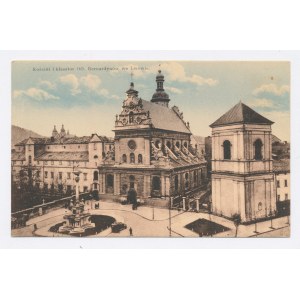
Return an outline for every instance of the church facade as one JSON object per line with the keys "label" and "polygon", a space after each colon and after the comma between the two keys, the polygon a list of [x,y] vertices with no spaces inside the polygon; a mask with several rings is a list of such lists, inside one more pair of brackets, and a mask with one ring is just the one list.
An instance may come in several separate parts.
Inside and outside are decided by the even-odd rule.
{"label": "church facade", "polygon": [[272,161],[272,143],[271,126],[273,122],[265,118],[244,104],[240,102],[211,125],[212,131],[212,212],[216,214],[231,218],[236,214],[240,215],[242,222],[251,221],[275,215],[276,209],[276,205],[274,181],[274,175]]}
{"label": "church facade", "polygon": [[150,199],[160,206],[169,206],[169,198],[189,193],[198,189],[205,183],[207,175],[206,162],[203,155],[191,145],[191,133],[189,123],[184,121],[183,115],[176,106],[169,108],[170,99],[164,88],[164,77],[159,70],[156,79],[156,90],[150,102],[140,98],[132,82],[126,93],[126,97],[123,103],[121,113],[116,115],[114,132],[116,136],[112,139],[94,134],[90,136],[78,137],[67,135],[63,127],[59,134],[55,127],[50,138],[29,138],[16,145],[15,150],[12,154],[12,170],[13,180],[17,181],[21,172],[26,170],[28,176],[29,168],[32,177],[35,173],[33,181],[39,189],[59,189],[64,192],[73,190],[75,185],[73,172],[75,168],[81,171],[79,186],[81,192],[97,191],[102,199],[108,198],[117,200],[125,197],[130,189],[134,188],[137,192],[138,198],[146,202]]}

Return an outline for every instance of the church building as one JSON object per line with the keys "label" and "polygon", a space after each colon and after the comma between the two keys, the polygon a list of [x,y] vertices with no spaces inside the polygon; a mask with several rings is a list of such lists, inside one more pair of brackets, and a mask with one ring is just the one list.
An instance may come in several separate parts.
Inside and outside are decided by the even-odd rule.
{"label": "church building", "polygon": [[189,123],[184,121],[183,115],[176,106],[169,108],[170,97],[164,90],[164,77],[159,69],[156,79],[157,88],[150,101],[143,100],[139,95],[132,82],[126,93],[126,98],[123,102],[122,110],[120,114],[116,116],[114,133],[115,132],[114,154],[99,166],[100,180],[100,194],[112,194],[116,196],[125,196],[130,188],[134,188],[137,192],[139,198],[147,202],[148,198],[156,199],[159,206],[169,205],[167,199],[171,196],[181,195],[199,189],[206,180],[206,162],[191,145],[191,133]]}
{"label": "church building", "polygon": [[276,205],[273,168],[272,163],[272,134],[271,126],[273,122],[267,119],[256,112],[246,105],[240,102],[209,126],[212,127],[212,212],[219,215],[231,218],[234,214],[240,214],[242,222],[250,221],[267,217],[274,215],[276,211]]}
{"label": "church building", "polygon": [[191,144],[191,133],[189,123],[184,121],[182,112],[175,106],[169,108],[170,97],[164,90],[164,77],[160,70],[156,77],[156,90],[150,102],[140,98],[132,82],[126,93],[126,97],[123,102],[121,114],[116,115],[114,131],[115,135],[114,139],[94,134],[82,137],[72,136],[62,127],[59,133],[54,126],[51,138],[29,138],[17,144],[12,156],[12,173],[14,182],[20,180],[20,173],[33,178],[36,187],[45,191],[57,191],[68,194],[75,189],[74,168],[81,171],[79,186],[80,192],[98,192],[101,199],[113,199],[117,201],[125,197],[130,189],[135,189],[138,197],[146,203],[151,198],[152,204],[163,207],[169,205],[170,196],[184,195],[200,189],[206,181],[207,165],[202,155]]}

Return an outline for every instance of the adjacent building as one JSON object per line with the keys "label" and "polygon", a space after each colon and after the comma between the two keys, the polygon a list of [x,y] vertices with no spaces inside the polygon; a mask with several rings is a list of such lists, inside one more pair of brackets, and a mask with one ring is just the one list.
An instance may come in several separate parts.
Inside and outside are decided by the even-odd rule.
{"label": "adjacent building", "polygon": [[231,218],[235,214],[239,214],[243,222],[249,221],[274,215],[276,210],[276,205],[274,183],[274,175],[272,161],[271,128],[272,122],[259,114],[243,103],[240,102],[231,109],[212,124],[210,126],[212,129],[212,211],[217,214]]}

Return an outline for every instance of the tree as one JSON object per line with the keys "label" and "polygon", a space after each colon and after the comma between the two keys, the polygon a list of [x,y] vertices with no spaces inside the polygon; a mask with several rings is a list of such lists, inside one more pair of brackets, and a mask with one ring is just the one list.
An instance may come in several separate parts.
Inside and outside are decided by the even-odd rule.
{"label": "tree", "polygon": [[236,228],[235,238],[236,236],[237,238],[238,227],[241,223],[241,218],[240,214],[236,213],[232,216],[232,219]]}

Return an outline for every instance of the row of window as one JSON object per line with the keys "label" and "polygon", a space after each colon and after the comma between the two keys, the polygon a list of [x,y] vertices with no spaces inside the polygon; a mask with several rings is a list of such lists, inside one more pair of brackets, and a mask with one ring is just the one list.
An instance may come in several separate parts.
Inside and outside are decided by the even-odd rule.
{"label": "row of window", "polygon": [[[135,155],[134,153],[130,153],[129,158],[129,162],[131,163],[135,163]],[[127,163],[127,156],[128,155],[124,154],[122,156],[122,161],[123,163]],[[139,154],[138,157],[138,163],[143,163],[143,159],[142,154]]]}
{"label": "row of window", "polygon": [[[44,178],[48,178],[50,172],[50,177],[52,179],[54,179],[54,172],[51,172],[45,171],[44,174]],[[59,180],[63,179],[63,172],[58,172],[58,179],[61,179]],[[66,175],[67,173],[67,179],[71,179],[71,172],[67,172]],[[87,180],[87,173],[83,173],[83,180]],[[37,173],[37,176],[39,176],[39,173]]]}
{"label": "row of window", "polygon": [[[277,201],[279,201],[283,200],[283,198],[282,200],[279,193],[277,196]],[[284,200],[289,200],[289,197],[287,193],[285,193],[285,197]]]}
{"label": "row of window", "polygon": [[[284,180],[284,187],[288,187],[288,180]],[[277,180],[277,188],[280,188],[280,180]]]}
{"label": "row of window", "polygon": [[[253,147],[254,145],[254,159],[257,160],[262,160],[263,158],[262,151],[262,147],[263,145],[261,140],[259,139],[258,139],[254,142]],[[225,140],[223,143],[223,155],[224,159],[229,160],[231,159],[231,149],[232,145],[229,140]]]}
{"label": "row of window", "polygon": [[[74,187],[76,186],[67,185],[66,188],[66,192],[69,193],[76,188]],[[58,191],[63,191],[63,186],[62,184],[58,184],[57,187]],[[44,190],[49,190],[49,184],[45,183],[44,184],[43,186]],[[88,186],[83,186],[83,192],[88,192]],[[54,183],[50,184],[50,189],[53,190],[55,189],[55,185],[53,184]],[[38,183],[35,185],[39,188],[40,187]]]}

